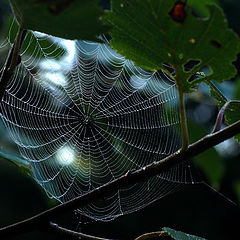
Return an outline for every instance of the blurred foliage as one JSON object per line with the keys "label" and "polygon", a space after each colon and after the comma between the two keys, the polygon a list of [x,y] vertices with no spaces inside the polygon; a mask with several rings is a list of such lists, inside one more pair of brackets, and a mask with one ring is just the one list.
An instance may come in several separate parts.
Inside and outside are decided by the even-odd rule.
{"label": "blurred foliage", "polygon": [[[194,164],[201,169],[206,176],[208,180],[213,187],[217,189],[219,189],[221,181],[224,175],[225,170],[223,161],[221,157],[214,147],[197,156],[193,159]],[[188,124],[190,131],[190,142],[192,143],[198,140],[208,134],[206,130],[201,125],[196,123],[189,119]]]}
{"label": "blurred foliage", "polygon": [[234,189],[237,195],[238,201],[239,204],[240,202],[240,179],[238,180],[233,183],[234,185]]}
{"label": "blurred foliage", "polygon": [[110,29],[100,21],[100,17],[103,13],[103,9],[98,6],[98,0],[83,0],[79,1],[67,0],[50,1],[40,0],[9,0],[13,11],[20,26],[24,29],[28,29],[45,33],[51,35],[63,38],[72,39],[81,39],[95,41],[99,41],[98,36],[106,32]]}
{"label": "blurred foliage", "polygon": [[223,8],[228,20],[230,27],[234,29],[238,34],[240,34],[239,19],[240,1],[238,0],[218,0],[218,1],[222,8]]}

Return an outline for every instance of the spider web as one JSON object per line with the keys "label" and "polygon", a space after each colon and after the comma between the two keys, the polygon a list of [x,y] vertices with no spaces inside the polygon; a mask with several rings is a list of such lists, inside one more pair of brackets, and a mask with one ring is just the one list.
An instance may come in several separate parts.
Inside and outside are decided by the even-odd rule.
{"label": "spider web", "polygon": [[[155,161],[159,161],[179,149],[181,143],[179,129],[178,97],[174,81],[169,78],[162,71],[152,72],[143,70],[111,49],[107,43],[107,39],[103,37],[104,44],[82,41],[70,41],[54,38],[34,32],[28,32],[28,45],[21,52],[22,61],[15,72],[9,83],[0,107],[0,115],[11,137],[18,146],[21,156],[31,164],[34,178],[45,190],[50,198],[54,198],[61,202],[67,201],[85,193],[117,178],[130,171],[141,168]],[[138,210],[174,191],[184,183],[193,182],[191,168],[185,164],[181,164],[164,173],[152,178],[148,181],[136,184],[114,192],[105,198],[78,210],[82,214],[96,220],[106,221],[111,220],[118,216]],[[58,59],[60,48],[66,48],[66,54]],[[42,42],[50,39],[53,45],[42,47]],[[10,38],[0,46],[11,45]],[[32,54],[27,51],[34,46]]]}

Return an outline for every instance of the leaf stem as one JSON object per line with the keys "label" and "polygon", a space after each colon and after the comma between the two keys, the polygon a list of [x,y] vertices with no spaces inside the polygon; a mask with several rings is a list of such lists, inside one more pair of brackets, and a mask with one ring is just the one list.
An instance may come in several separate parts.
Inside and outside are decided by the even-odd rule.
{"label": "leaf stem", "polygon": [[181,126],[182,142],[182,146],[181,150],[184,151],[188,148],[189,142],[189,136],[187,122],[186,112],[184,100],[184,95],[182,91],[180,89],[179,92],[179,100],[180,116]]}
{"label": "leaf stem", "polygon": [[184,95],[182,83],[180,75],[177,69],[178,68],[175,68],[175,72],[176,74],[175,79],[178,91],[179,101],[180,118],[181,126],[181,130],[182,144],[181,151],[185,151],[188,147],[189,143],[189,136],[187,122],[186,112],[184,99]]}
{"label": "leaf stem", "polygon": [[9,53],[2,72],[0,79],[0,102],[1,102],[8,83],[13,74],[15,69],[19,62],[19,53],[23,42],[27,32],[28,31],[21,28],[19,28],[15,41]]}

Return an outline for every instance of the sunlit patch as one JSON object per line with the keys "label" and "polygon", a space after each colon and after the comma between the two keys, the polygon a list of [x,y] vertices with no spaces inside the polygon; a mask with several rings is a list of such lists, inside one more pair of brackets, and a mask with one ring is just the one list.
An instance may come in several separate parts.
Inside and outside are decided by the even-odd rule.
{"label": "sunlit patch", "polygon": [[57,85],[61,85],[62,86],[66,85],[67,81],[66,82],[66,78],[62,73],[56,72],[48,72],[44,74],[44,78],[49,81]]}
{"label": "sunlit patch", "polygon": [[40,65],[41,69],[51,71],[60,71],[61,69],[61,65],[58,63],[60,62],[55,60],[49,59],[45,60],[42,60],[40,63]]}
{"label": "sunlit patch", "polygon": [[66,51],[65,55],[59,59],[58,60],[54,59],[45,59],[40,62],[40,67],[45,70],[54,72],[59,71],[67,71],[71,70],[73,65],[76,53],[76,49],[75,42],[71,40],[62,40],[55,38],[54,38],[56,42],[63,47]]}
{"label": "sunlit patch", "polygon": [[68,62],[68,64],[71,64],[73,61],[76,54],[76,50],[75,41],[70,40],[66,40],[62,42],[63,47],[65,47],[67,52],[67,53],[63,61]]}
{"label": "sunlit patch", "polygon": [[237,142],[237,141],[232,138],[227,140],[226,140],[223,142],[222,142],[214,147],[218,152],[221,156],[226,157],[235,157],[239,154],[240,150],[239,146]]}
{"label": "sunlit patch", "polygon": [[65,146],[61,148],[57,151],[56,158],[58,163],[62,165],[69,165],[74,162],[75,157],[74,155],[74,151],[71,147],[67,146]]}

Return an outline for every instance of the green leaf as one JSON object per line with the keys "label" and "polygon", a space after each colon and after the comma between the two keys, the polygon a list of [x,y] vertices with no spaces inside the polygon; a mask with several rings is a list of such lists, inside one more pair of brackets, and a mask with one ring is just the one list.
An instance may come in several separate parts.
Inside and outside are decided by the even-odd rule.
{"label": "green leaf", "polygon": [[[235,100],[235,101],[230,101],[225,111],[224,117],[225,119],[225,123],[228,125],[230,125],[240,120],[240,101]],[[233,137],[240,143],[240,133]]]}
{"label": "green leaf", "polygon": [[[179,3],[179,1],[171,0],[167,1],[163,0],[150,0],[146,1],[126,0],[112,0],[112,11],[108,11],[104,18],[113,28],[110,33],[112,37],[111,45],[121,54],[134,61],[136,65],[153,71],[164,68],[163,64],[166,63],[172,66],[175,70],[176,76],[170,76],[178,80],[178,84],[184,92],[192,92],[191,88],[202,81],[213,79],[220,82],[224,80],[232,78],[236,74],[236,70],[232,63],[236,59],[237,55],[240,51],[240,42],[238,37],[233,31],[228,28],[226,19],[221,8],[214,4],[205,6],[209,12],[209,18],[200,18],[193,15],[191,8],[201,6],[203,8],[201,1],[192,1],[191,7],[184,7],[182,20],[176,20],[173,13],[175,8],[175,3]],[[210,70],[210,73],[192,81],[191,77],[203,69]],[[191,60],[200,62],[198,65],[185,70],[183,66]]]}
{"label": "green leaf", "polygon": [[164,227],[163,230],[169,234],[174,240],[207,240],[204,238],[198,237],[193,235],[187,234],[183,232],[179,231],[177,231],[173,229],[166,227]]}
{"label": "green leaf", "polygon": [[223,94],[215,83],[211,81],[208,81],[207,84],[209,85],[210,89],[210,95],[216,99],[218,104],[219,110],[223,107],[223,106],[228,100]]}
{"label": "green leaf", "polygon": [[196,4],[196,0],[188,0],[188,6],[193,10],[194,14],[195,14],[200,17],[209,17],[210,12],[209,11],[208,7],[206,6],[209,4],[216,3],[216,0],[204,0],[198,1],[198,4]]}
{"label": "green leaf", "polygon": [[230,101],[225,112],[225,122],[229,125],[234,123],[238,121],[239,119],[240,121],[240,101],[236,100],[234,101]]}
{"label": "green leaf", "polygon": [[[60,59],[66,52],[64,48],[55,42],[52,38],[43,36],[36,36],[34,32],[30,31],[28,31],[22,46],[21,51],[30,56],[32,56],[41,59],[46,58],[46,56],[49,58]],[[11,17],[9,17],[6,22],[3,31],[3,37],[8,38],[11,43],[14,43],[19,27],[18,23]]]}
{"label": "green leaf", "polygon": [[23,29],[28,29],[45,33],[51,35],[63,38],[72,39],[81,39],[95,41],[99,41],[98,36],[106,32],[110,28],[103,24],[100,18],[103,13],[103,9],[98,6],[98,0],[26,0],[10,0],[11,6],[14,13],[18,22]]}
{"label": "green leaf", "polygon": [[50,38],[46,38],[45,36],[41,37],[41,36],[36,37],[36,36],[32,31],[28,32],[23,43],[21,50],[21,52],[25,52],[25,54],[39,58],[39,59],[46,58],[50,59],[53,58],[57,60],[61,58],[66,52],[66,50],[55,42]]}

